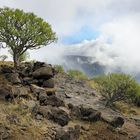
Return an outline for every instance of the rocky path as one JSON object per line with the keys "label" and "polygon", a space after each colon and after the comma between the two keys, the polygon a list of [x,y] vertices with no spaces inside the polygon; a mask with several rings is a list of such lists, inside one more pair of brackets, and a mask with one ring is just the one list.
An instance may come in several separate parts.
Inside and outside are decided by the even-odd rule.
{"label": "rocky path", "polygon": [[120,111],[105,107],[105,103],[102,99],[102,96],[98,95],[100,94],[97,94],[96,90],[95,90],[82,81],[81,82],[74,80],[72,80],[66,76],[65,77],[61,76],[60,76],[56,78],[56,86],[57,90],[56,91],[57,96],[61,97],[67,104],[71,104],[75,106],[82,106],[92,108],[101,112],[102,114],[102,116],[105,121],[109,121],[116,117],[116,116],[121,117],[125,119],[125,122],[123,126],[120,130],[120,134],[121,133],[125,135],[129,135],[129,138],[132,139],[139,140],[140,138],[140,116],[124,116]]}

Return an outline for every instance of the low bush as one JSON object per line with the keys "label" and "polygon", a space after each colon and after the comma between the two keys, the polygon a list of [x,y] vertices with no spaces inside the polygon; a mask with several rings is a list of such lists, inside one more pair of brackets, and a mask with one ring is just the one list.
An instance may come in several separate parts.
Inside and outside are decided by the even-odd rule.
{"label": "low bush", "polygon": [[78,80],[84,80],[88,79],[87,75],[81,71],[77,70],[71,70],[73,69],[67,71],[67,72],[70,77]]}
{"label": "low bush", "polygon": [[64,73],[64,69],[62,65],[54,65],[54,67],[57,73],[62,73],[60,74]]}
{"label": "low bush", "polygon": [[136,80],[129,75],[113,73],[113,74],[104,75],[100,76],[94,78],[94,80],[98,85],[98,89],[103,96],[106,100],[107,101],[106,103],[107,107],[109,104],[109,106],[113,105],[114,102],[122,100],[132,101],[132,102],[137,104],[138,106],[140,99],[139,101],[140,96],[139,95],[140,91],[140,87]]}
{"label": "low bush", "polygon": [[138,95],[137,93],[135,97],[134,95],[134,99],[133,102],[136,106],[140,107],[140,93],[138,93]]}

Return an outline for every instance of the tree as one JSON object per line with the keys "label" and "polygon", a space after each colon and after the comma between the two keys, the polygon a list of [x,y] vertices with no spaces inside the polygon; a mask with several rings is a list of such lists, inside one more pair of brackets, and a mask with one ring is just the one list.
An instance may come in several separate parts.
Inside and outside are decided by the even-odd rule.
{"label": "tree", "polygon": [[97,86],[99,90],[103,97],[105,97],[106,101],[106,106],[112,106],[114,102],[127,99],[127,100],[131,100],[133,103],[133,101],[135,98],[140,92],[140,87],[138,83],[132,77],[128,75],[122,74],[113,73],[113,74],[104,75],[95,77],[94,80],[98,85],[99,86]]}
{"label": "tree", "polygon": [[48,45],[53,42],[57,40],[56,35],[52,30],[50,25],[41,18],[37,17],[34,13],[26,13],[22,10],[16,9],[12,9],[5,7],[7,8],[0,8],[0,43],[5,43],[6,45],[5,47],[3,44],[3,48],[8,47],[12,50],[13,54],[13,58],[14,64],[15,67],[19,66],[19,60],[20,56],[24,54],[28,49],[38,49],[41,47]]}
{"label": "tree", "polygon": [[[26,52],[19,56],[19,63],[23,62],[24,61],[25,61],[30,58],[30,56],[29,52],[26,51]],[[8,50],[8,52],[9,52],[12,57],[13,55],[13,51],[12,50]]]}

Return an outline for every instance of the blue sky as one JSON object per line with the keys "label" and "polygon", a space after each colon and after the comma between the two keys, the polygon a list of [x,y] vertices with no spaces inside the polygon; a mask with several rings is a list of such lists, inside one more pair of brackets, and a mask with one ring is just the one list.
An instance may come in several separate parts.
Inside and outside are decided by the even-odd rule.
{"label": "blue sky", "polygon": [[76,32],[71,35],[66,36],[59,40],[61,42],[59,43],[66,44],[70,44],[68,45],[72,44],[76,44],[82,42],[84,40],[91,40],[95,39],[99,36],[99,32],[95,30],[94,30],[90,27],[88,25],[84,25],[86,26],[83,26],[80,30]]}

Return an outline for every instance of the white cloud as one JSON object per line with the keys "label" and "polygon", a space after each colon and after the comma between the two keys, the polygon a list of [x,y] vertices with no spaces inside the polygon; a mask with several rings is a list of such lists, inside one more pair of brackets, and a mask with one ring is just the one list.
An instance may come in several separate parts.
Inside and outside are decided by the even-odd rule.
{"label": "white cloud", "polygon": [[111,70],[117,67],[121,67],[125,72],[136,73],[140,71],[140,65],[139,67],[140,57],[139,53],[140,51],[140,1],[138,0],[77,0],[35,0],[17,0],[19,1],[11,0],[0,0],[1,6],[7,6],[24,9],[26,11],[31,11],[35,13],[43,18],[51,24],[53,28],[56,32],[59,38],[63,38],[65,36],[71,35],[79,30],[85,25],[89,26],[94,29],[95,29],[101,33],[98,39],[81,43],[77,45],[71,46],[65,46],[62,44],[54,44],[49,47],[45,47],[39,50],[30,52],[32,57],[41,60],[45,60],[46,57],[50,61],[56,62],[61,61],[61,55],[67,53],[80,54],[84,54],[96,57],[96,59],[109,66]]}
{"label": "white cloud", "polygon": [[11,7],[24,9],[26,11],[30,11],[35,12],[35,13],[51,23],[54,29],[60,37],[64,35],[68,35],[71,34],[76,31],[80,30],[82,26],[87,25],[88,25],[94,28],[98,28],[101,24],[107,21],[122,15],[131,14],[129,13],[139,12],[140,8],[139,9],[140,2],[137,0],[85,0],[58,0],[29,0],[17,0],[19,1],[11,0],[0,0],[1,6],[9,6]]}

